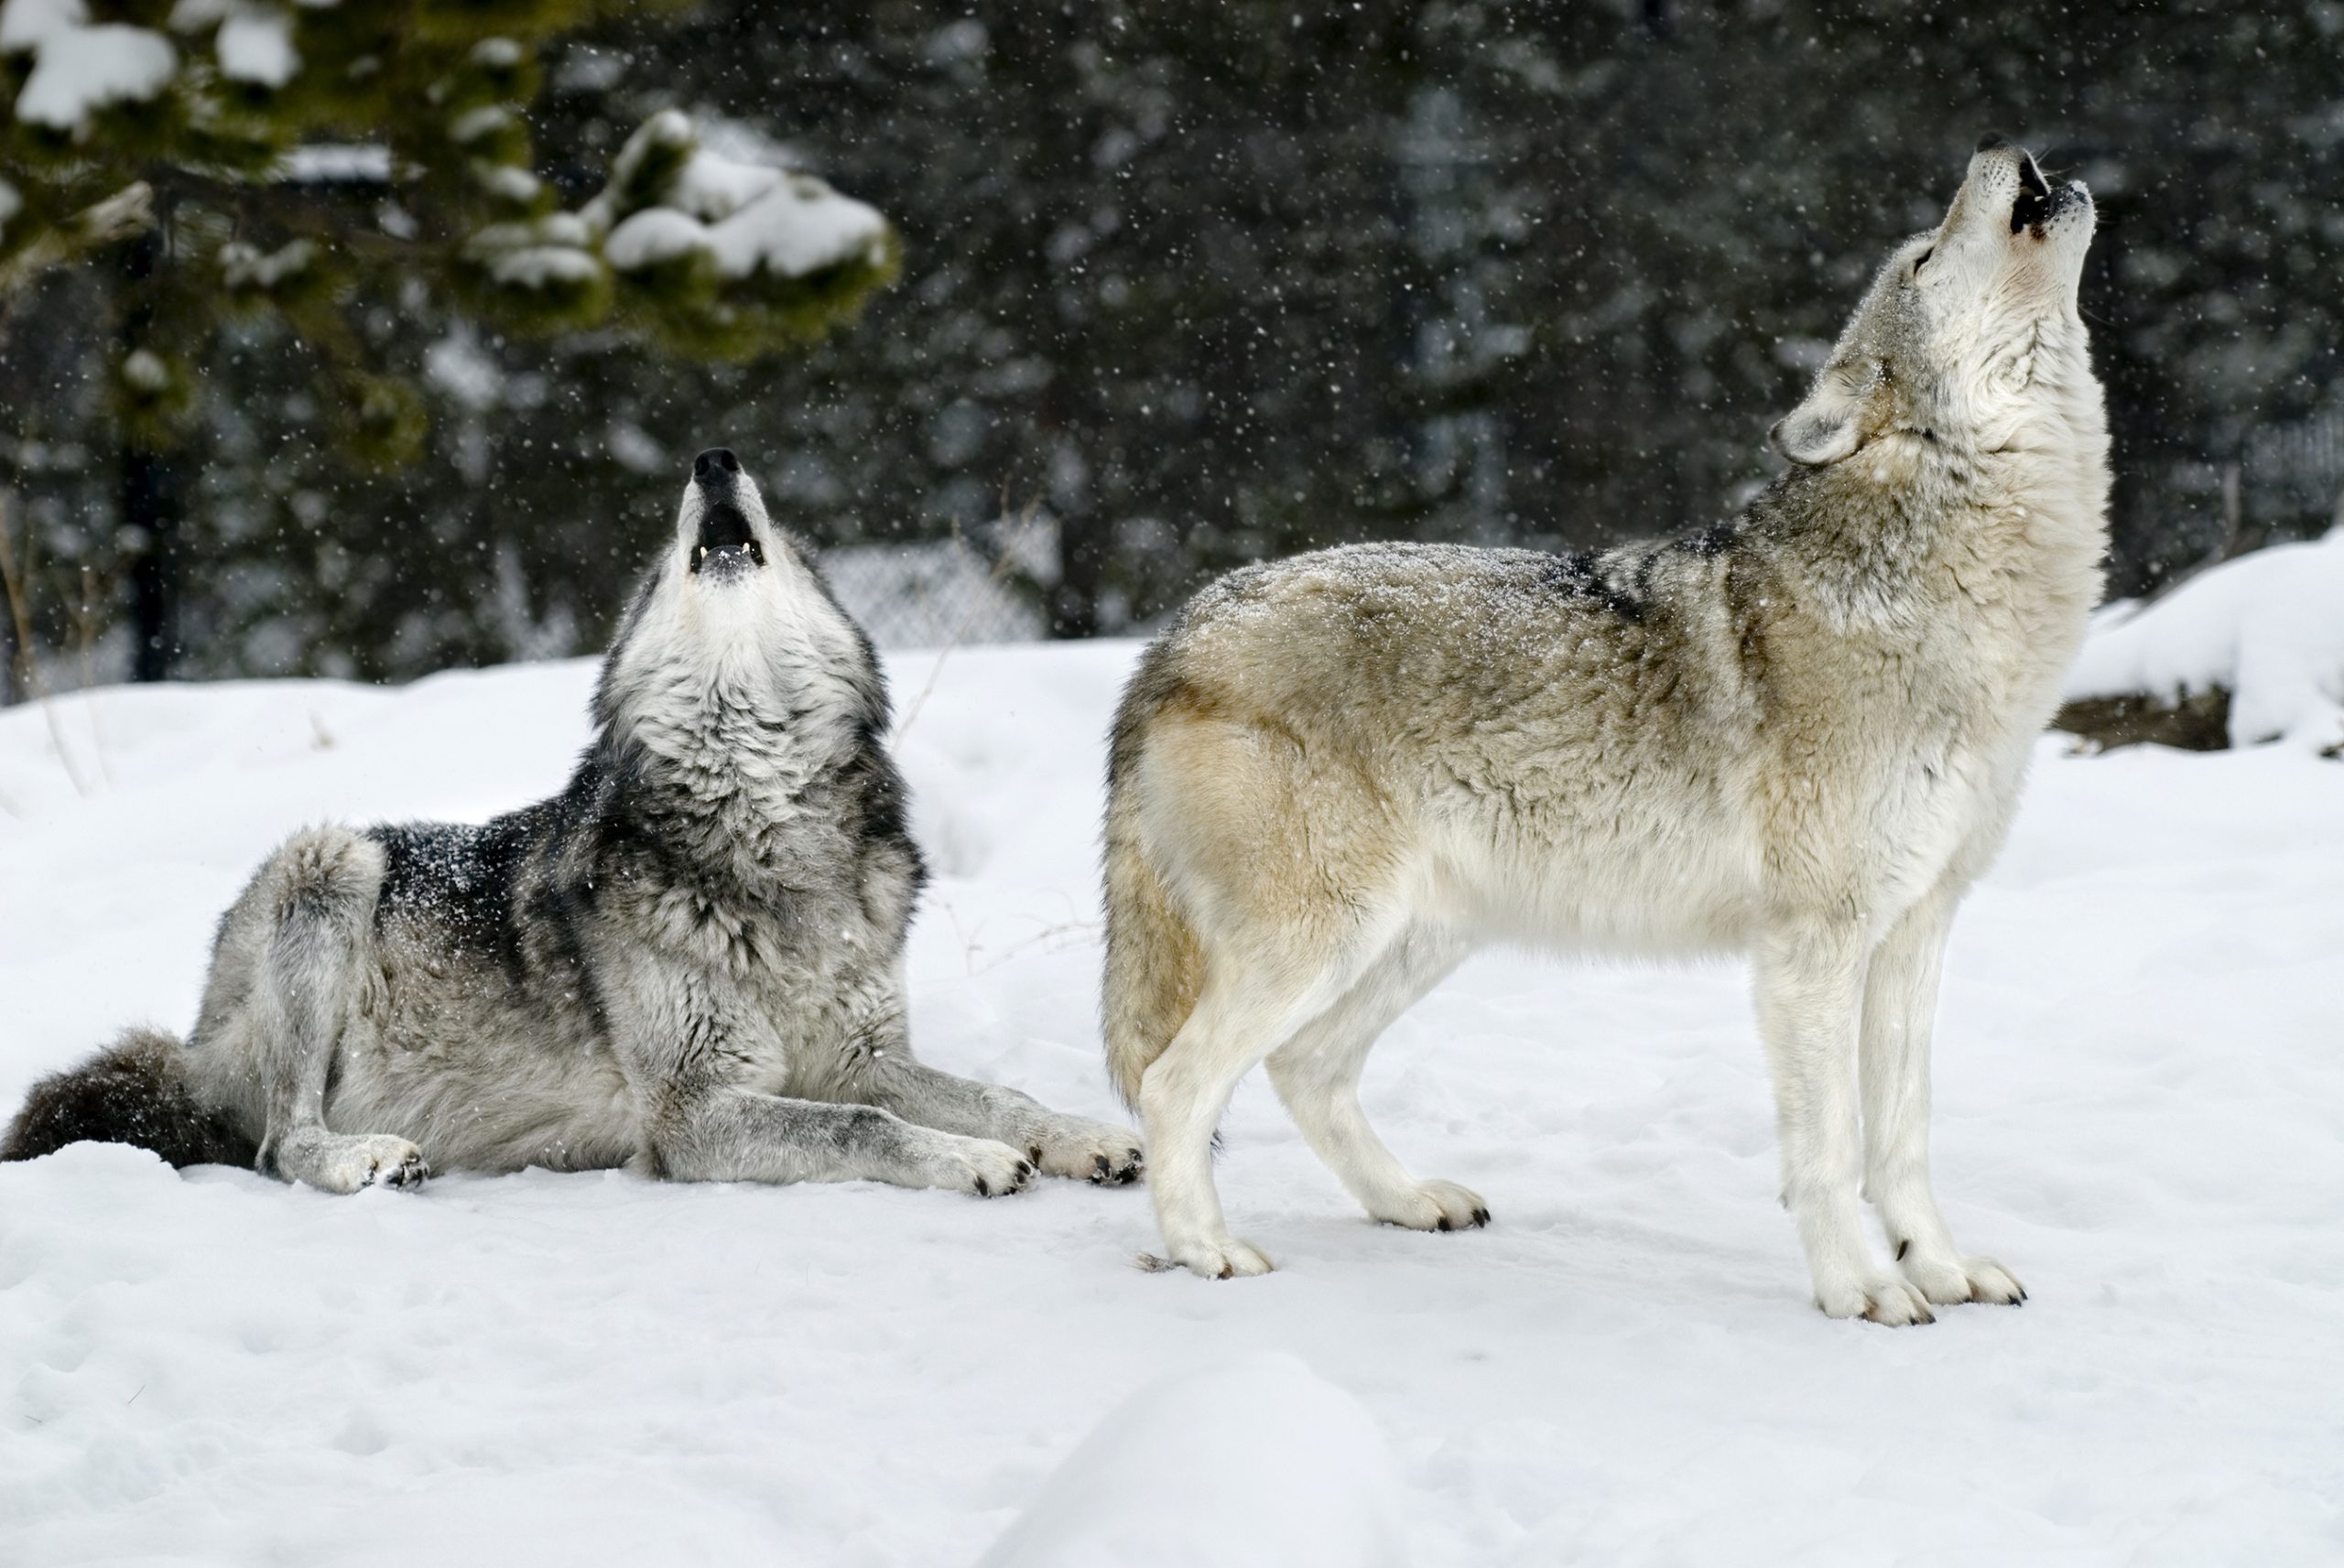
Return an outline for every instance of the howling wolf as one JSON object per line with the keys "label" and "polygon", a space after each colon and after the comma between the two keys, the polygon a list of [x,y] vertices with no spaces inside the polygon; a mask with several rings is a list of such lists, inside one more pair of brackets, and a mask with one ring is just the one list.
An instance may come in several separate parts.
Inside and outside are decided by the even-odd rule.
{"label": "howling wolf", "polygon": [[136,1030],[85,1066],[40,1083],[8,1131],[0,1158],[31,1158],[81,1138],[139,1142],[176,1162],[235,1162],[333,1192],[418,1183],[430,1171],[627,1166],[675,1180],[870,1180],[995,1195],[1020,1190],[1036,1171],[1118,1184],[1139,1174],[1141,1144],[1121,1128],[1050,1112],[1025,1095],[950,1076],[914,1060],[906,1040],[903,947],[924,870],[906,826],[906,789],[885,749],[887,698],[874,651],[726,449],[696,457],[669,546],[646,577],[605,660],[593,708],[597,731],[562,794],[479,827],[420,825],[299,832],[267,860],[222,921],[199,1018],[189,1042]]}
{"label": "howling wolf", "polygon": [[[1208,1167],[1211,1134],[1238,1078],[1261,1061],[1305,1137],[1375,1219],[1430,1230],[1486,1224],[1483,1199],[1454,1183],[1414,1179],[1365,1121],[1355,1091],[1376,1035],[1478,945],[1510,941],[1619,955],[1747,951],[1775,1092],[1784,1185],[1824,1312],[1894,1325],[1929,1321],[1929,1303],[2024,1299],[2010,1271],[1958,1249],[1932,1194],[1927,1162],[1928,1053],[1941,953],[1957,905],[2004,838],[2032,748],[2100,590],[2109,439],[2076,296],[2095,210],[2081,184],[2051,185],[2025,152],[1990,135],[1940,225],[1894,250],[1805,400],[1772,433],[1793,467],[1734,520],[1678,538],[1578,557],[1405,544],[1345,547],[1237,571],[1204,590],[1144,655],[1115,719],[1105,832],[1107,941],[1102,1022],[1112,1077],[1145,1119],[1155,1205],[1169,1259],[1210,1277],[1262,1273],[1271,1261],[1228,1231]],[[1895,1252],[1883,1268],[1861,1231],[1859,1194],[1876,1205]]]}

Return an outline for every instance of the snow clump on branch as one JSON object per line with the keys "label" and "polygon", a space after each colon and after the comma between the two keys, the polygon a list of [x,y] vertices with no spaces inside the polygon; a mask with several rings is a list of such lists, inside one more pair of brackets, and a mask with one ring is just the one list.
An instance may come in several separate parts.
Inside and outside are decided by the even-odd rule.
{"label": "snow clump on branch", "polygon": [[798,279],[852,261],[877,265],[884,259],[888,228],[880,212],[803,172],[735,161],[701,146],[689,117],[673,109],[658,112],[637,131],[615,160],[610,185],[583,211],[588,221],[606,230],[603,258],[619,272],[639,272],[692,256],[705,256],[721,277],[738,279],[764,272],[778,278]]}

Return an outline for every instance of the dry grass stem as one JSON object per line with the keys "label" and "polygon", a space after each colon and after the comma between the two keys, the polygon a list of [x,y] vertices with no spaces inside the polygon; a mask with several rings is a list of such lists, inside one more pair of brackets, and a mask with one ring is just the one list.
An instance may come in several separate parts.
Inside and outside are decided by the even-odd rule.
{"label": "dry grass stem", "polygon": [[[34,543],[28,533],[22,568],[15,558],[13,530],[5,500],[0,498],[0,590],[5,590],[15,634],[20,678],[32,701],[42,712],[61,764],[77,794],[87,799],[93,792],[73,758],[59,721],[57,705],[49,699],[33,649],[29,591],[34,565]],[[21,815],[11,806],[11,815]]]}

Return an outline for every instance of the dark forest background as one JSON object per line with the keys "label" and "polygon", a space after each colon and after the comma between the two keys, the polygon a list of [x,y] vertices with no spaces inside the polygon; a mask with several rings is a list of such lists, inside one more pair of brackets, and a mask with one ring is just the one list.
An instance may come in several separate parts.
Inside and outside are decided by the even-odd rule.
{"label": "dark forest background", "polygon": [[[1875,3],[1348,4],[735,4],[600,27],[553,48],[533,124],[540,172],[582,200],[631,127],[665,103],[763,135],[895,222],[903,272],[855,323],[808,351],[736,364],[680,363],[612,335],[506,341],[418,287],[364,311],[367,337],[426,390],[432,427],[418,460],[380,472],[339,457],[288,333],[257,320],[208,363],[187,442],[175,674],[410,676],[442,666],[590,651],[658,538],[693,450],[721,441],[743,453],[781,518],[824,546],[938,538],[1027,511],[1056,523],[1057,556],[1014,577],[1063,636],[1134,630],[1237,561],[1361,536],[1579,546],[1715,518],[1771,473],[1763,432],[1795,398],[1876,263],[1897,237],[1935,222],[1980,131],[1999,127],[2094,188],[2104,215],[2083,295],[2117,434],[2112,587],[2135,595],[2213,552],[2324,530],[2344,485],[2344,3],[2112,5],[2017,8]],[[97,679],[129,671],[128,566],[146,542],[123,524],[120,446],[100,384],[116,329],[108,265],[83,264],[37,283],[0,323],[0,490],[37,551],[37,633],[53,657],[82,647]]]}

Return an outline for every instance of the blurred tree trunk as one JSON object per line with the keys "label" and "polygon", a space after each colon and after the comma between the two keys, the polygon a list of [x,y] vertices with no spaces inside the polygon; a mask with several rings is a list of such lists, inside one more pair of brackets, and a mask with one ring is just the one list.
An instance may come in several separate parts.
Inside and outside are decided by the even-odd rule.
{"label": "blurred tree trunk", "polygon": [[[18,667],[22,652],[16,634],[13,606],[0,601],[0,707],[6,707],[24,699],[27,694],[19,690]],[[13,498],[5,489],[0,489],[0,550],[13,550],[16,539],[7,531],[16,520],[8,506]]]}
{"label": "blurred tree trunk", "polygon": [[[134,639],[134,680],[149,683],[167,679],[178,655],[181,572],[179,531],[184,511],[179,469],[169,455],[153,445],[143,421],[132,421],[125,430],[120,481],[121,526],[126,538]],[[125,354],[142,347],[154,322],[155,276],[164,261],[165,240],[158,227],[141,233],[125,246],[123,263],[127,301],[123,327]]]}
{"label": "blurred tree trunk", "polygon": [[1100,600],[1105,585],[1110,543],[1108,525],[1094,505],[1061,514],[1059,517],[1059,579],[1050,590],[1048,633],[1053,639],[1085,639],[1100,634]]}
{"label": "blurred tree trunk", "polygon": [[166,680],[179,652],[179,629],[181,572],[179,530],[183,511],[179,470],[168,454],[126,441],[123,454],[122,512],[124,524],[136,541],[130,563],[130,573],[135,643],[134,679],[143,682]]}

